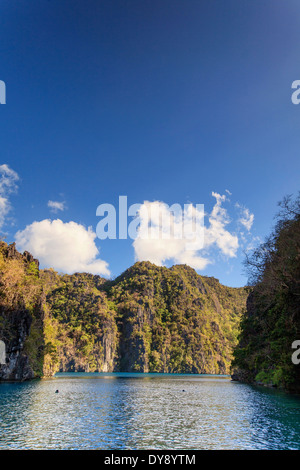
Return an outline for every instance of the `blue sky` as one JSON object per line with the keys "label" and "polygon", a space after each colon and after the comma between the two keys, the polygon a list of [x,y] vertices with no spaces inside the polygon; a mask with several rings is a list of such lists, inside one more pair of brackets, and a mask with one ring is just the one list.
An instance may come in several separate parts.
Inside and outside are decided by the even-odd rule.
{"label": "blue sky", "polygon": [[[119,1],[101,0],[2,0],[0,6],[0,79],[6,83],[6,105],[0,105],[0,111],[2,231],[10,243],[16,239],[20,249],[29,249],[40,258],[43,267],[53,266],[57,269],[71,272],[82,268],[115,277],[141,257],[152,259],[157,248],[154,244],[137,248],[131,240],[100,240],[94,236],[99,219],[96,215],[97,205],[104,203],[117,205],[120,194],[128,196],[128,204],[160,201],[166,204],[204,204],[206,226],[212,235],[210,216],[223,233],[214,234],[210,244],[199,255],[209,261],[198,273],[216,277],[224,284],[238,286],[247,283],[243,268],[244,251],[268,235],[273,225],[278,202],[287,194],[296,194],[299,189],[300,107],[291,103],[291,83],[300,78],[300,8],[298,0],[184,0]],[[161,263],[170,266],[186,258],[175,248],[169,258],[160,257]],[[232,252],[223,241],[236,244]],[[240,222],[246,217],[248,228]]]}

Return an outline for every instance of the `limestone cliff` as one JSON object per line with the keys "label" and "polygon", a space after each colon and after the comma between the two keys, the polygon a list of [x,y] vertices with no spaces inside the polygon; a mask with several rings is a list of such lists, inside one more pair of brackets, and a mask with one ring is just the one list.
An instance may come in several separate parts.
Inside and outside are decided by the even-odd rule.
{"label": "limestone cliff", "polygon": [[112,282],[84,272],[71,275],[60,275],[51,269],[40,271],[37,261],[27,252],[22,255],[16,251],[15,246],[1,243],[0,251],[0,340],[4,341],[6,348],[5,364],[0,365],[0,380],[23,380],[35,377],[49,377],[59,371],[92,372],[134,371],[141,372],[229,373],[233,347],[236,343],[241,313],[245,305],[246,293],[242,287],[236,289],[223,286],[216,279],[198,275],[191,267],[181,265],[170,268],[160,267],[148,262],[137,263]]}
{"label": "limestone cliff", "polygon": [[15,244],[9,245],[3,242],[0,245],[0,340],[4,343],[5,356],[3,361],[0,365],[0,380],[24,380],[33,378],[38,375],[42,358],[43,337],[42,324],[42,311],[40,302],[41,294],[38,272],[38,262],[27,251],[22,255],[16,251]]}
{"label": "limestone cliff", "polygon": [[103,288],[106,279],[86,273],[77,273],[73,275],[66,275],[60,276],[52,270],[44,270],[41,274],[46,294],[44,328],[45,347],[44,370],[44,375],[48,376],[58,371],[92,372],[99,371],[110,372],[115,369],[117,358],[118,336],[115,305],[109,302]]}
{"label": "limestone cliff", "polygon": [[148,262],[137,263],[106,287],[108,295],[116,303],[120,318],[119,322],[120,342],[120,369],[124,370],[144,372],[229,373],[233,347],[236,343],[240,316],[245,304],[246,294],[243,288],[236,289],[223,286],[215,279],[198,275],[195,270],[185,265],[174,266],[170,269],[156,266]]}

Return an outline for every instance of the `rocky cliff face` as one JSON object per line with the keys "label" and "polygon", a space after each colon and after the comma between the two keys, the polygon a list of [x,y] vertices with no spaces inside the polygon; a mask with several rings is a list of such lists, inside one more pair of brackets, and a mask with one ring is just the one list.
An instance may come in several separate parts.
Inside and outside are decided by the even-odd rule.
{"label": "rocky cliff face", "polygon": [[233,346],[236,342],[240,315],[245,305],[246,294],[244,289],[234,289],[223,286],[215,279],[200,276],[191,268],[185,265],[174,266],[170,269],[156,266],[148,262],[142,262],[134,265],[107,287],[107,296],[115,302],[119,315],[119,340],[120,369],[139,372],[229,373]]}
{"label": "rocky cliff face", "polygon": [[[26,251],[23,256],[17,252],[14,244],[8,246],[3,241],[0,246],[0,338],[4,345],[5,353],[0,365],[0,380],[25,380],[34,378],[36,374],[33,363],[30,359],[27,349],[30,344],[30,334],[36,328],[32,325],[36,323],[36,315],[41,316],[42,314],[38,308],[36,303],[39,297],[38,278],[38,262]],[[32,359],[37,357],[38,351],[32,351]],[[38,333],[42,338],[42,328]]]}
{"label": "rocky cliff face", "polygon": [[45,348],[44,375],[48,376],[58,371],[90,372],[103,371],[110,372],[115,369],[117,358],[118,336],[115,307],[113,303],[109,302],[103,288],[105,280],[100,277],[84,273],[60,276],[52,270],[47,270],[41,273],[46,294],[44,328]]}
{"label": "rocky cliff face", "polygon": [[246,293],[244,289],[235,289],[222,286],[216,279],[200,276],[190,267],[183,265],[169,269],[156,266],[148,262],[137,263],[112,282],[84,272],[71,275],[59,275],[52,270],[39,271],[38,263],[27,251],[22,255],[16,251],[15,246],[2,243],[0,251],[0,339],[6,344],[6,363],[0,366],[0,380],[26,380],[34,377],[51,376],[59,371],[92,372],[132,371],[141,372],[229,373],[233,347],[236,343],[241,313],[245,305]]}
{"label": "rocky cliff face", "polygon": [[5,347],[6,357],[6,363],[0,365],[0,380],[24,380],[34,378],[34,372],[30,366],[28,356],[24,352],[24,343],[29,335],[32,319],[27,310],[16,310],[12,312],[5,312],[5,315],[10,317],[8,327],[13,333],[12,337],[8,338],[2,336]]}

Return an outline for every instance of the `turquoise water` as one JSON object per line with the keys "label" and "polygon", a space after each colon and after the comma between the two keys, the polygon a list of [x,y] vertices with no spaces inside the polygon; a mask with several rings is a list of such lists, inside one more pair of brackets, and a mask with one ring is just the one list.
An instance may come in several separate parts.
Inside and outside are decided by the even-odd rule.
{"label": "turquoise water", "polygon": [[300,398],[276,390],[250,386],[230,381],[226,376],[152,374],[104,374],[60,374],[52,379],[20,383],[0,384],[0,449],[182,449],[300,449]]}

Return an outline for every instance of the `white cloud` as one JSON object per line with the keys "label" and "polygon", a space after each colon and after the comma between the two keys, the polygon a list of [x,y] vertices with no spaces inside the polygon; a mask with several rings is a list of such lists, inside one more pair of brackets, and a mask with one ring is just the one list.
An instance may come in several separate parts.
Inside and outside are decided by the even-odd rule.
{"label": "white cloud", "polygon": [[[196,250],[187,250],[187,244],[196,241],[186,237],[192,232],[191,224],[193,216],[201,218],[202,214],[198,212],[196,208],[190,206],[184,217],[185,222],[185,226],[183,226],[181,211],[160,201],[149,202],[145,201],[142,205],[138,214],[141,222],[138,236],[133,243],[136,259],[140,261],[147,260],[159,265],[163,265],[167,260],[171,259],[178,263],[186,263],[198,269],[204,269],[210,261],[197,255]],[[198,242],[202,246],[202,239]],[[169,236],[170,233],[174,235]]]}
{"label": "white cloud", "polygon": [[11,211],[11,204],[9,200],[9,194],[16,192],[18,188],[17,183],[19,177],[17,173],[13,170],[6,164],[2,164],[0,167],[0,228],[4,225],[7,214]]}
{"label": "white cloud", "polygon": [[0,196],[0,227],[2,227],[4,225],[5,219],[8,213],[11,209],[11,207],[10,203],[8,199],[2,196]]}
{"label": "white cloud", "polygon": [[13,170],[6,164],[2,164],[1,166],[0,164],[0,194],[7,193],[15,192],[17,188],[16,181],[18,181],[19,177],[17,173]]}
{"label": "white cloud", "polygon": [[38,258],[43,267],[51,267],[58,271],[70,274],[76,272],[88,272],[93,274],[106,275],[111,274],[105,261],[98,258],[99,252],[96,246],[95,241],[96,235],[91,228],[86,229],[83,225],[73,222],[64,223],[60,219],[52,220],[46,219],[41,221],[36,221],[29,225],[23,230],[16,233],[15,237],[17,248],[21,251],[27,250],[32,253],[34,257]]}
{"label": "white cloud", "polygon": [[226,202],[226,196],[218,194],[219,193],[212,192],[212,196],[216,198],[216,202],[210,215],[209,216],[209,226],[205,230],[205,242],[206,248],[210,247],[215,244],[221,251],[225,255],[229,257],[235,257],[239,246],[238,237],[237,235],[232,233],[225,229],[226,225],[230,224],[230,219],[226,209],[222,206],[222,202]]}
{"label": "white cloud", "polygon": [[238,203],[236,203],[236,207],[240,210],[240,217],[238,220],[238,222],[244,226],[248,231],[249,232],[250,231],[254,221],[254,214],[252,213],[250,213],[249,209],[243,206]]}
{"label": "white cloud", "polygon": [[[231,222],[226,209],[222,205],[226,200],[226,196],[213,192],[212,196],[216,198],[216,202],[211,212],[208,216],[209,225],[206,228],[203,223],[203,230],[204,238],[195,237],[192,241],[186,236],[183,225],[182,218],[174,216],[168,205],[158,201],[152,202],[145,201],[141,207],[139,213],[141,223],[139,235],[135,240],[133,244],[135,251],[135,256],[138,261],[147,260],[159,265],[163,265],[167,260],[171,260],[176,263],[187,264],[198,270],[203,270],[206,266],[212,262],[210,251],[216,248],[224,255],[229,258],[235,257],[239,246],[238,236],[226,229],[226,225]],[[170,220],[171,217],[174,233],[183,233],[180,238],[170,237],[156,236],[159,229],[161,234],[165,233],[163,221]],[[184,219],[184,224],[191,228],[192,220],[197,214],[197,208],[190,205],[189,208],[190,212]],[[148,229],[148,237],[144,236]]]}
{"label": "white cloud", "polygon": [[64,201],[62,202],[55,201],[49,200],[47,204],[47,205],[50,209],[52,212],[57,213],[59,211],[64,211],[66,209],[66,205]]}

